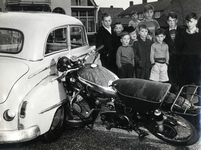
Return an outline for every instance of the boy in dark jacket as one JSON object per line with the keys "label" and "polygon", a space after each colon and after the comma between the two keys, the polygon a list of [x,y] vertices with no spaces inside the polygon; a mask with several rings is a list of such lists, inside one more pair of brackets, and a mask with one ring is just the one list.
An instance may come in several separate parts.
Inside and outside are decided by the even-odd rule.
{"label": "boy in dark jacket", "polygon": [[114,32],[113,31],[111,27],[112,20],[110,15],[106,13],[105,12],[102,16],[102,25],[98,31],[97,33],[96,40],[96,47],[99,47],[100,45],[104,45],[104,47],[101,51],[100,49],[100,58],[102,65],[103,66],[110,70],[111,70],[111,67],[109,61],[111,53],[113,48],[113,44],[112,40]]}
{"label": "boy in dark jacket", "polygon": [[166,37],[164,40],[164,42],[168,45],[169,49],[170,60],[169,61],[168,70],[169,82],[170,82],[172,86],[171,87],[171,92],[176,93],[177,93],[180,88],[179,86],[180,84],[180,78],[181,74],[179,74],[181,69],[180,64],[179,66],[180,62],[179,61],[181,56],[179,48],[179,40],[181,36],[181,32],[182,32],[186,29],[178,26],[177,27],[178,18],[176,13],[172,12],[169,12],[167,16],[167,22],[169,26],[167,30],[165,31]]}
{"label": "boy in dark jacket", "polygon": [[117,74],[118,69],[116,63],[116,56],[117,50],[122,44],[120,40],[121,38],[121,34],[124,28],[123,27],[122,23],[120,22],[116,22],[114,26],[114,32],[112,42],[113,40],[113,48],[110,55],[110,59],[109,62],[111,66],[111,71],[116,74]]}
{"label": "boy in dark jacket", "polygon": [[135,53],[136,71],[136,76],[137,78],[146,79],[148,80],[150,76],[151,64],[150,60],[150,56],[151,46],[153,42],[147,38],[148,34],[148,27],[144,24],[140,24],[138,27],[138,35],[139,33],[138,41],[135,41],[133,45],[133,48]]}

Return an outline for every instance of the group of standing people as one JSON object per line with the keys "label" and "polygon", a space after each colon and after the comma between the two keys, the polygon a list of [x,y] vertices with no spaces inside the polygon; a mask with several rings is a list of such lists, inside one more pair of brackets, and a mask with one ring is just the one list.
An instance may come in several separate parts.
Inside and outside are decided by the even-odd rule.
{"label": "group of standing people", "polygon": [[110,70],[119,76],[119,78],[133,78],[133,77],[155,81],[162,82],[170,82],[172,85],[172,92],[177,92],[180,88],[182,86],[186,84],[200,84],[201,56],[201,35],[200,30],[201,22],[198,23],[198,16],[194,13],[189,13],[185,19],[187,28],[177,26],[178,19],[177,14],[173,12],[168,13],[167,18],[167,23],[169,27],[166,30],[162,29],[157,21],[153,19],[154,11],[154,7],[148,3],[144,8],[144,19],[139,22],[137,12],[132,12],[132,20],[128,24],[127,30],[124,30],[123,26],[120,22],[116,22],[113,29],[111,28],[112,20],[110,14],[103,14],[102,19],[102,26],[97,33],[96,42],[96,46],[104,45],[104,48],[100,52],[100,58],[102,65]]}

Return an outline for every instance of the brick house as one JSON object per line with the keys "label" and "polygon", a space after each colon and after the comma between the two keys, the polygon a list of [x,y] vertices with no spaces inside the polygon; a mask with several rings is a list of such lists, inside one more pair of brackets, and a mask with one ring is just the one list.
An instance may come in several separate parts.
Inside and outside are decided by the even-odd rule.
{"label": "brick house", "polygon": [[73,16],[77,18],[82,21],[82,22],[85,26],[87,30],[88,35],[94,35],[92,34],[96,33],[96,27],[97,13],[97,9],[98,7],[94,0],[71,0],[71,10],[72,16]]}
{"label": "brick house", "polygon": [[164,13],[166,13],[166,14],[171,11],[173,11],[177,13],[178,15],[179,21],[179,25],[184,25],[185,23],[185,17],[188,13],[193,12],[194,12],[199,16],[197,17],[201,17],[201,0],[192,0],[194,1],[190,0],[172,0],[170,5],[165,9]]}
{"label": "brick house", "polygon": [[[199,16],[197,17],[201,17],[201,0],[163,0],[159,0],[156,2],[149,2],[149,4],[153,5],[155,9],[154,19],[155,19],[159,22],[160,26],[165,28],[167,27],[166,18],[167,14],[171,11],[173,11],[177,13],[178,15],[178,21],[179,19],[178,25],[185,25],[185,17],[188,13],[193,12],[194,12]],[[123,22],[128,24],[129,20],[131,19],[130,17],[130,13],[135,10],[136,11],[138,12],[140,21],[142,18],[143,20],[143,9],[146,4],[147,4],[147,0],[143,0],[143,2],[142,4],[134,5],[132,0],[131,2],[130,0],[130,6],[118,15],[120,16],[118,17],[122,18]],[[122,19],[118,19],[120,20]]]}
{"label": "brick house", "polygon": [[97,6],[94,0],[1,0],[0,3],[0,11],[46,11],[51,12],[64,14],[69,15],[71,15],[81,20],[85,26],[89,35],[92,34],[94,34],[96,31],[97,10]]}
{"label": "brick house", "polygon": [[156,19],[159,23],[161,27],[165,27],[167,26],[166,21],[166,15],[164,14],[164,10],[168,7],[169,7],[171,0],[159,0],[155,2],[147,2],[147,0],[143,0],[143,3],[142,4],[134,5],[132,0],[131,2],[130,0],[130,6],[122,12],[119,15],[120,18],[124,18],[123,19],[125,23],[127,19],[127,24],[128,26],[128,22],[131,20],[131,16],[130,15],[132,11],[137,11],[139,16],[139,20],[142,20],[143,18],[143,9],[145,5],[150,4],[155,7],[154,14],[154,19]]}

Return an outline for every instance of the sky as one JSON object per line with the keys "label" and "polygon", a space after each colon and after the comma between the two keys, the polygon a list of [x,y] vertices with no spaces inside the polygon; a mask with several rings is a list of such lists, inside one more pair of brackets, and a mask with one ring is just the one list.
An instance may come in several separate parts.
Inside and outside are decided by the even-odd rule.
{"label": "sky", "polygon": [[[142,2],[142,0],[94,0],[99,7],[110,7],[112,5],[113,7],[122,8],[125,10],[125,9],[129,7],[130,1],[133,1],[134,5],[137,4],[141,4]],[[158,0],[147,0],[149,2],[156,1]]]}

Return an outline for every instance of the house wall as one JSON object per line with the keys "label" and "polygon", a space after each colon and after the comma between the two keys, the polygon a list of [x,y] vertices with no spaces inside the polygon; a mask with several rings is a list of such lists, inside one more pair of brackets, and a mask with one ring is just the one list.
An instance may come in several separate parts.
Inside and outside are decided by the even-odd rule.
{"label": "house wall", "polygon": [[194,1],[190,0],[172,0],[171,4],[165,11],[166,14],[168,14],[168,12],[172,11],[176,12],[178,16],[179,22],[178,24],[180,25],[184,25],[185,23],[185,17],[188,13],[193,12],[194,12],[199,16],[197,17],[201,17],[201,0],[192,0]]}

